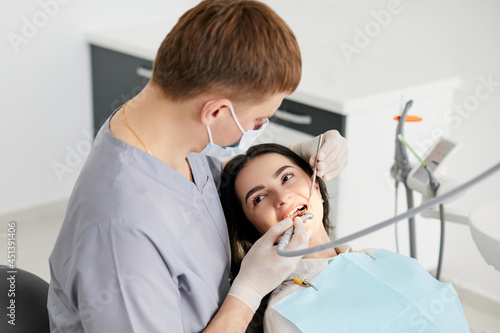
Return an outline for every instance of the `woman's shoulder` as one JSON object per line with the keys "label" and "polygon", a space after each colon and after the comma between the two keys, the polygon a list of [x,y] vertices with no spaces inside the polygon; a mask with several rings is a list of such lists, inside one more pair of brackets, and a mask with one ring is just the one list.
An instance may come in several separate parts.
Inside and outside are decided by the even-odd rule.
{"label": "woman's shoulder", "polygon": [[346,244],[347,245],[342,245],[338,247],[335,248],[338,254],[353,252],[360,252],[370,254],[372,254],[378,249],[374,248],[367,248],[359,250],[353,249],[350,245]]}

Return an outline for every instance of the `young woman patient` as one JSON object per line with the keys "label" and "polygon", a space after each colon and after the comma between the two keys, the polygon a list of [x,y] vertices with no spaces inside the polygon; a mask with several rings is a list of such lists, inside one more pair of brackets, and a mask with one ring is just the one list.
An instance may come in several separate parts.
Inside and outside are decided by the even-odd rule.
{"label": "young woman patient", "polygon": [[[222,204],[226,217],[231,244],[232,262],[232,273],[236,275],[242,260],[254,242],[274,224],[286,218],[295,218],[309,212],[315,216],[311,219],[305,221],[305,228],[312,231],[309,243],[310,247],[330,242],[329,233],[332,229],[328,220],[329,208],[327,191],[324,182],[319,178],[315,179],[314,190],[309,202],[313,171],[310,165],[286,147],[274,144],[262,144],[250,148],[245,155],[239,155],[228,162],[223,172],[220,191]],[[303,257],[296,269],[271,295],[264,318],[264,332],[300,332],[297,326],[272,307],[290,294],[305,288],[293,281],[293,277],[310,282],[329,266],[330,262],[344,252],[353,251],[346,245]],[[466,321],[461,308],[451,315]],[[416,317],[411,320],[421,325],[414,328],[421,329],[423,321],[418,322]],[[362,294],[358,304],[364,304],[364,294]],[[414,260],[397,254],[405,260]],[[369,252],[365,252],[367,258],[372,256]],[[382,260],[376,260],[377,264],[382,264]],[[424,273],[428,275],[423,268],[419,267]],[[448,307],[452,308],[450,300]],[[452,296],[445,299],[452,300]],[[346,294],[349,299],[351,294]]]}
{"label": "young woman patient", "polygon": [[[275,144],[262,144],[250,148],[245,155],[240,155],[232,159],[226,166],[223,173],[221,191],[221,200],[227,222],[231,242],[232,270],[235,276],[245,254],[256,240],[274,224],[286,218],[293,219],[308,212],[315,216],[305,222],[305,227],[313,231],[309,243],[309,247],[330,242],[328,231],[332,230],[329,221],[329,204],[326,186],[322,179],[316,178],[313,193],[308,206],[313,170],[311,166],[288,148]],[[265,332],[293,332],[293,327],[286,330],[291,323],[272,309],[272,305],[301,287],[293,281],[293,276],[310,281],[328,265],[328,261],[347,250],[347,245],[310,255],[303,258],[290,278],[274,291],[269,301],[265,316]]]}

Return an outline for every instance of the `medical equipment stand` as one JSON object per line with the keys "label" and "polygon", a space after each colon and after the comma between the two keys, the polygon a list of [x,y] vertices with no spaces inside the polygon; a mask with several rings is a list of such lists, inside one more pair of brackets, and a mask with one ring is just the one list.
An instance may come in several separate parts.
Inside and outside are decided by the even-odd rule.
{"label": "medical equipment stand", "polygon": [[[406,185],[413,190],[420,192],[423,196],[422,201],[424,202],[438,195],[438,191],[442,193],[442,188],[449,189],[457,184],[444,177],[440,177],[439,181],[435,176],[445,159],[450,156],[452,152],[456,150],[457,145],[449,140],[441,138],[429,152],[424,162],[409,145],[401,135],[397,138],[416,156],[420,163],[411,170],[406,179]],[[441,271],[444,245],[445,224],[446,218],[444,208],[444,204],[440,203],[439,208],[440,230],[440,243],[438,261],[435,278],[439,280]]]}
{"label": "medical equipment stand", "polygon": [[[423,194],[423,202],[435,197],[441,184],[436,178],[434,174],[441,165],[444,159],[448,157],[457,145],[449,140],[441,139],[428,154],[424,162],[405,140],[403,134],[403,125],[406,120],[408,111],[412,104],[411,99],[406,105],[399,119],[396,136],[396,144],[395,161],[390,174],[395,178],[396,184],[396,214],[397,212],[397,189],[399,182],[403,182],[406,188],[408,209],[414,208],[413,190]],[[439,207],[440,231],[440,241],[436,279],[439,280],[441,271],[444,245],[445,219],[444,205],[440,202]],[[413,216],[409,221],[410,256],[416,259],[416,239],[415,220]],[[407,147],[421,163],[416,166],[411,168],[406,151]],[[397,238],[397,228],[396,231],[396,245],[398,249]],[[443,178],[441,182],[449,183]]]}
{"label": "medical equipment stand", "polygon": [[[407,208],[408,210],[414,207],[413,191],[407,186],[406,181],[407,177],[411,170],[406,148],[403,143],[398,138],[399,135],[404,136],[404,125],[408,112],[414,102],[411,100],[407,102],[399,120],[396,132],[395,151],[395,160],[391,170],[391,176],[395,179],[396,193],[400,182],[406,186],[407,204]],[[413,215],[409,219],[409,233],[410,255],[411,257],[416,258],[417,253],[416,250],[416,240],[415,219]],[[397,202],[397,196],[396,198],[396,204]]]}

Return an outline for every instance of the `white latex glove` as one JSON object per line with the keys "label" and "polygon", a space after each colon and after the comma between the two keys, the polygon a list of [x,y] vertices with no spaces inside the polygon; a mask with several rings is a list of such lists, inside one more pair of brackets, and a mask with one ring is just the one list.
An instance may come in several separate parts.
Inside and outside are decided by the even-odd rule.
{"label": "white latex glove", "polygon": [[[323,134],[323,141],[318,154],[317,176],[322,178],[325,181],[330,180],[339,175],[346,166],[348,157],[347,140],[336,130],[329,130]],[[290,149],[314,166],[319,135],[313,139],[296,144],[290,147]]]}
{"label": "white latex glove", "polygon": [[[239,272],[230,288],[229,295],[236,297],[243,301],[255,312],[258,308],[263,297],[281,284],[293,271],[296,267],[301,257],[282,257],[277,254],[275,244],[277,240],[292,224],[291,218],[287,218],[271,227],[260,239],[256,241],[244,258]],[[295,250],[307,248],[311,231],[307,232],[301,219],[297,217],[293,222],[294,228],[294,233],[286,250]]]}

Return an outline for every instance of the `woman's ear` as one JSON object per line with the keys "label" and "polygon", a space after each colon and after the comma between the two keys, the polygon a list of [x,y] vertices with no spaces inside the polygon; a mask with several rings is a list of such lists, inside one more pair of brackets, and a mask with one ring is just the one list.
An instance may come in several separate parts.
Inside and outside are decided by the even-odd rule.
{"label": "woman's ear", "polygon": [[322,202],[324,202],[324,198],[322,196],[321,191],[319,186],[319,182],[317,178],[315,181],[315,189],[318,193],[320,196],[322,200]]}

